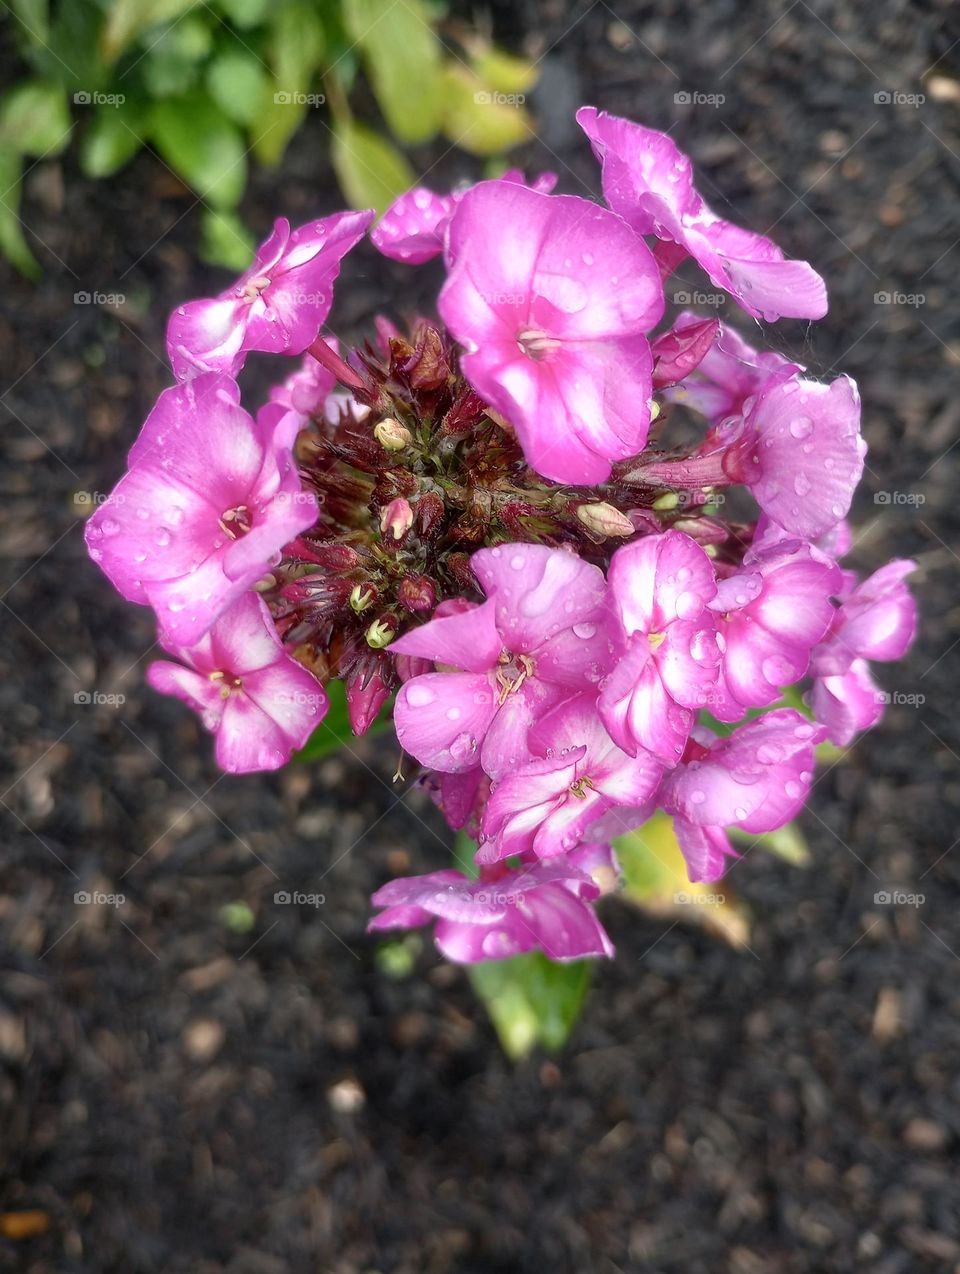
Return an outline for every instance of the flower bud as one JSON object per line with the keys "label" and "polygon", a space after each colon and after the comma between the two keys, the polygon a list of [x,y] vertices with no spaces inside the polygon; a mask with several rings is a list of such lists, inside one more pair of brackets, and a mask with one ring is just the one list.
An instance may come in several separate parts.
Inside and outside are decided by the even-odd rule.
{"label": "flower bud", "polygon": [[359,737],[367,731],[376,719],[383,705],[389,697],[390,691],[379,670],[375,669],[372,673],[367,669],[351,676],[346,685],[346,696],[351,728],[354,734]]}
{"label": "flower bud", "polygon": [[400,602],[406,609],[414,613],[426,611],[432,611],[436,604],[436,589],[430,580],[423,576],[412,573],[408,573],[400,583],[397,594]]}
{"label": "flower bud", "polygon": [[634,535],[635,529],[630,519],[610,504],[604,503],[581,505],[576,510],[577,517],[588,530],[600,536],[626,538]]}
{"label": "flower bud", "polygon": [[389,617],[381,617],[373,622],[366,631],[365,638],[368,645],[373,649],[383,649],[393,641],[395,634],[395,624]]}
{"label": "flower bud", "polygon": [[399,542],[411,527],[414,520],[414,512],[409,502],[403,497],[398,497],[390,502],[381,512],[380,519],[380,529],[385,536],[389,535],[395,542]]}
{"label": "flower bud", "polygon": [[658,511],[668,511],[677,508],[680,503],[680,495],[676,492],[667,492],[656,499],[653,503],[652,507]]}
{"label": "flower bud", "polygon": [[413,437],[409,429],[396,419],[392,417],[387,417],[377,423],[373,431],[377,441],[386,451],[395,452],[403,450],[413,441]]}
{"label": "flower bud", "polygon": [[436,491],[428,491],[417,500],[416,510],[418,529],[423,537],[429,539],[442,523],[446,511],[443,499]]}
{"label": "flower bud", "polygon": [[377,598],[377,592],[372,586],[364,584],[357,584],[350,593],[349,600],[350,607],[358,614],[369,608]]}

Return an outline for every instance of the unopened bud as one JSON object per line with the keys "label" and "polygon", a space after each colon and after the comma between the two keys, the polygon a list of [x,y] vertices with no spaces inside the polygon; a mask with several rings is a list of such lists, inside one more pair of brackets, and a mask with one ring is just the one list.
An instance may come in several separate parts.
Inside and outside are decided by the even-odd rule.
{"label": "unopened bud", "polygon": [[375,670],[364,678],[364,674],[352,676],[346,685],[346,697],[351,727],[355,736],[361,736],[370,728],[390,694],[390,689],[384,681],[379,670]]}
{"label": "unopened bud", "polygon": [[357,584],[350,593],[349,602],[352,609],[358,614],[369,608],[377,598],[376,590],[368,585]]}
{"label": "unopened bud", "polygon": [[387,618],[381,618],[374,621],[366,631],[365,638],[368,645],[374,649],[382,649],[387,646],[393,641],[395,634],[395,628],[391,620]]}
{"label": "unopened bud", "polygon": [[381,511],[380,522],[380,527],[383,534],[388,535],[395,541],[400,541],[413,524],[414,512],[409,502],[403,497],[398,497],[393,500]]}
{"label": "unopened bud", "polygon": [[408,573],[400,583],[398,589],[398,599],[405,608],[414,613],[433,610],[436,605],[436,591],[431,581],[424,576]]}
{"label": "unopened bud", "polygon": [[656,499],[653,503],[653,508],[658,511],[668,511],[677,508],[680,503],[680,495],[676,492],[668,492]]}
{"label": "unopened bud", "polygon": [[393,417],[388,417],[378,422],[374,429],[374,436],[381,446],[387,451],[396,452],[403,450],[412,442],[413,437],[409,429]]}
{"label": "unopened bud", "polygon": [[588,505],[580,505],[576,511],[577,517],[589,531],[600,536],[626,538],[631,536],[636,532],[631,520],[608,502]]}

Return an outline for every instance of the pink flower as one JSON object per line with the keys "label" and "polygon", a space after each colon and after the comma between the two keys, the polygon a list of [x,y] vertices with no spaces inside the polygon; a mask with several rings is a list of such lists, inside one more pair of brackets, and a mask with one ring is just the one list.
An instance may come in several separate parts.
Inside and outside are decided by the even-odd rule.
{"label": "pink flower", "polygon": [[90,519],[85,531],[89,553],[126,599],[154,607],[164,639],[188,646],[198,641],[224,610],[262,576],[282,546],[316,522],[317,506],[313,494],[302,490],[291,450],[299,425],[298,417],[274,403],[263,409],[256,422],[241,408],[235,380],[209,372],[162,393],[129,455],[129,470]]}
{"label": "pink flower", "polygon": [[753,719],[723,739],[714,739],[708,730],[698,727],[689,749],[690,758],[667,775],[660,800],[664,808],[675,817],[675,827],[691,880],[715,880],[723,873],[726,855],[733,853],[722,829],[732,825],[754,834],[780,828],[798,813],[809,793],[815,763],[814,748],[827,734],[822,727],[813,725],[794,709],[776,709]]}
{"label": "pink flower", "polygon": [[556,481],[582,484],[606,481],[613,462],[641,451],[649,431],[652,357],[645,334],[660,318],[664,305],[657,267],[648,249],[617,216],[577,197],[544,195],[511,182],[484,182],[466,193],[450,221],[448,246],[451,268],[437,305],[452,335],[465,347],[460,366],[476,391],[515,427],[526,458],[537,472]]}
{"label": "pink flower", "polygon": [[328,698],[316,678],[285,652],[265,603],[257,594],[247,593],[226,610],[199,643],[188,648],[164,641],[164,647],[183,662],[156,661],[148,668],[147,681],[159,692],[175,696],[198,711],[206,728],[216,735],[216,759],[221,768],[232,773],[277,769],[289,760],[293,749],[303,746],[328,709]]}
{"label": "pink flower", "polygon": [[298,369],[290,374],[282,383],[272,387],[269,393],[269,401],[281,404],[286,410],[295,412],[305,421],[325,415],[326,402],[332,394],[337,383],[335,374],[311,355],[307,353]]}
{"label": "pink flower", "polygon": [[708,604],[717,616],[718,637],[723,653],[718,684],[709,694],[710,713],[722,721],[738,721],[747,709],[776,702],[785,687],[798,681],[807,670],[811,650],[826,633],[836,612],[831,600],[840,587],[841,573],[836,567],[814,557],[807,546],[794,541],[765,551],[746,554],[741,570],[718,583],[717,596]]}
{"label": "pink flower", "polygon": [[828,309],[824,282],[806,261],[787,261],[771,239],[738,227],[716,216],[695,189],[691,162],[667,135],[588,106],[577,111],[577,118],[602,166],[603,193],[610,207],[642,235],[654,234],[661,240],[675,243],[698,262],[716,286],[730,293],[749,315],[771,321],[783,317],[821,319]]}
{"label": "pink flower", "polygon": [[811,669],[815,678],[809,698],[815,717],[828,728],[830,739],[840,747],[849,744],[857,733],[876,724],[882,718],[886,698],[871,676],[867,660],[890,661],[902,658],[912,642],[916,627],[916,604],[903,580],[917,567],[912,560],[894,559],[858,585],[853,585],[833,615],[829,633],[812,654]]}
{"label": "pink flower", "polygon": [[531,853],[543,858],[564,854],[576,848],[605,812],[614,806],[639,807],[650,801],[660,785],[664,769],[651,753],[642,751],[635,758],[618,748],[601,724],[594,694],[584,694],[563,702],[544,715],[529,731],[528,744],[532,759],[517,766],[492,786],[482,821],[482,838],[476,856],[477,863],[491,863],[514,855]]}
{"label": "pink flower", "polygon": [[277,218],[271,236],[259,247],[252,265],[233,286],[216,298],[191,301],[177,308],[171,316],[167,331],[167,351],[176,377],[179,381],[208,370],[237,375],[249,350],[301,355],[314,340],[331,309],[333,285],[344,256],[359,242],[376,213],[370,211],[341,213],[314,221],[291,232],[288,220]]}
{"label": "pink flower", "polygon": [[389,649],[401,655],[426,658],[456,671],[434,672],[408,679],[397,696],[394,715],[402,747],[423,764],[444,772],[461,773],[481,763],[486,773],[496,778],[526,756],[526,734],[533,721],[559,699],[597,684],[605,670],[610,648],[605,626],[605,582],[601,571],[570,553],[529,544],[513,544],[477,551],[470,562],[489,599],[482,605],[438,618],[401,636]]}
{"label": "pink flower", "polygon": [[[719,322],[719,334],[691,374],[667,391],[669,401],[689,406],[703,415],[715,426],[731,416],[742,416],[746,402],[775,374],[785,372],[801,372],[802,368],[790,362],[774,351],[757,352],[729,325]],[[673,331],[679,338],[689,332],[695,333],[702,326],[703,320],[693,313],[685,310],[676,320]]]}
{"label": "pink flower", "polygon": [[[395,199],[371,233],[370,238],[376,248],[388,258],[410,264],[421,264],[441,254],[450,218],[469,187],[441,195],[423,187],[415,187]],[[547,172],[528,183],[531,189],[550,194],[557,181],[556,174]],[[527,186],[520,170],[512,169],[506,171],[499,180]]]}
{"label": "pink flower", "polygon": [[593,877],[604,870],[601,864],[605,857],[607,875],[616,870],[610,847],[590,845],[556,864],[538,863],[511,871],[500,868],[483,868],[480,878],[472,881],[454,869],[388,882],[372,896],[372,905],[385,908],[367,927],[372,932],[425,925],[435,919],[434,942],[445,957],[460,964],[508,957],[539,949],[556,961],[614,955],[614,949],[591,905],[601,892]]}
{"label": "pink flower", "polygon": [[717,592],[713,568],[702,548],[682,532],[670,531],[628,543],[614,554],[608,574],[611,602],[619,622],[622,652],[619,662],[603,684],[598,707],[608,731],[621,748],[634,755],[646,749],[671,766],[679,761],[694,719],[694,709],[702,705],[717,678],[720,658],[714,617],[708,607]]}

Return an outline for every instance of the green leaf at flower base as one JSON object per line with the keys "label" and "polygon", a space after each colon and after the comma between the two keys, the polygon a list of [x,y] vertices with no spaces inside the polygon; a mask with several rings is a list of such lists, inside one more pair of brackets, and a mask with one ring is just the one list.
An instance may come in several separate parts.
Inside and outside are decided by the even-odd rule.
{"label": "green leaf at flower base", "polygon": [[248,267],[253,257],[256,245],[254,237],[235,212],[204,208],[202,218],[202,236],[200,254],[203,260],[212,265],[217,265],[241,272]]}
{"label": "green leaf at flower base", "polygon": [[522,1059],[538,1046],[555,1052],[564,1046],[579,1016],[591,978],[592,966],[590,961],[556,962],[537,951],[501,961],[487,961],[470,966],[469,975],[475,991],[485,1006],[505,1052],[513,1060]]}
{"label": "green leaf at flower base", "polygon": [[726,829],[734,845],[755,846],[762,848],[796,867],[806,867],[810,865],[811,855],[805,836],[797,823],[792,822],[774,831],[760,834],[752,834],[735,827]]}
{"label": "green leaf at flower base", "polygon": [[429,12],[420,0],[348,0],[343,12],[349,34],[360,46],[376,98],[391,132],[402,141],[413,144],[427,140],[439,130],[442,111],[441,60],[442,46],[431,24]]}
{"label": "green leaf at flower base", "polygon": [[[329,708],[325,716],[303,748],[293,754],[293,760],[300,762],[314,762],[334,753],[344,746],[357,742],[351,727],[344,682],[331,680],[325,687],[329,702]],[[392,726],[393,699],[387,701],[373,724],[362,738],[367,738],[383,732]]]}
{"label": "green leaf at flower base", "polygon": [[750,935],[749,914],[745,904],[737,898],[725,881],[710,883],[690,883],[684,858],[674,832],[672,819],[664,812],[658,812],[641,827],[615,839],[613,845],[623,872],[623,887],[621,896],[653,915],[700,924],[736,947],[747,947]]}
{"label": "green leaf at flower base", "polygon": [[22,275],[32,279],[37,278],[41,272],[40,267],[29,249],[18,213],[20,201],[20,179],[22,160],[20,154],[0,145],[0,203],[0,254],[8,259]]}
{"label": "green leaf at flower base", "polygon": [[415,174],[404,156],[385,140],[369,129],[352,121],[340,120],[335,123],[332,151],[332,161],[341,189],[350,205],[356,209],[374,208],[381,214],[396,197],[415,184]]}
{"label": "green leaf at flower base", "polygon": [[445,68],[443,80],[444,106],[443,132],[451,141],[472,154],[484,157],[500,153],[532,139],[534,135],[531,120],[523,106],[504,101],[475,74],[461,65],[452,65]]}
{"label": "green leaf at flower base", "polygon": [[38,157],[60,153],[68,141],[72,126],[63,85],[53,81],[29,80],[18,85],[4,95],[0,103],[0,143],[6,148],[24,155]]}
{"label": "green leaf at flower base", "polygon": [[80,166],[85,176],[95,179],[109,177],[123,167],[144,144],[145,115],[143,109],[124,103],[116,106],[105,105],[98,108],[90,125],[83,134],[80,147]]}
{"label": "green leaf at flower base", "polygon": [[182,97],[165,99],[154,104],[149,122],[150,137],[164,159],[199,195],[217,208],[228,209],[234,207],[242,195],[246,180],[245,148],[241,134],[235,125],[225,118],[205,93],[193,92]]}

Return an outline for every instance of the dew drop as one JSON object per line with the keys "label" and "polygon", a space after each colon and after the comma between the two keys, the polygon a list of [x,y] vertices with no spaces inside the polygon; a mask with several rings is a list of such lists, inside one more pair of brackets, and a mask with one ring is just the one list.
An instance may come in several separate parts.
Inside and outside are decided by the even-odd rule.
{"label": "dew drop", "polygon": [[435,692],[427,686],[419,684],[414,680],[409,683],[406,689],[406,697],[408,705],[413,708],[424,707],[428,706],[434,702],[436,698]]}

